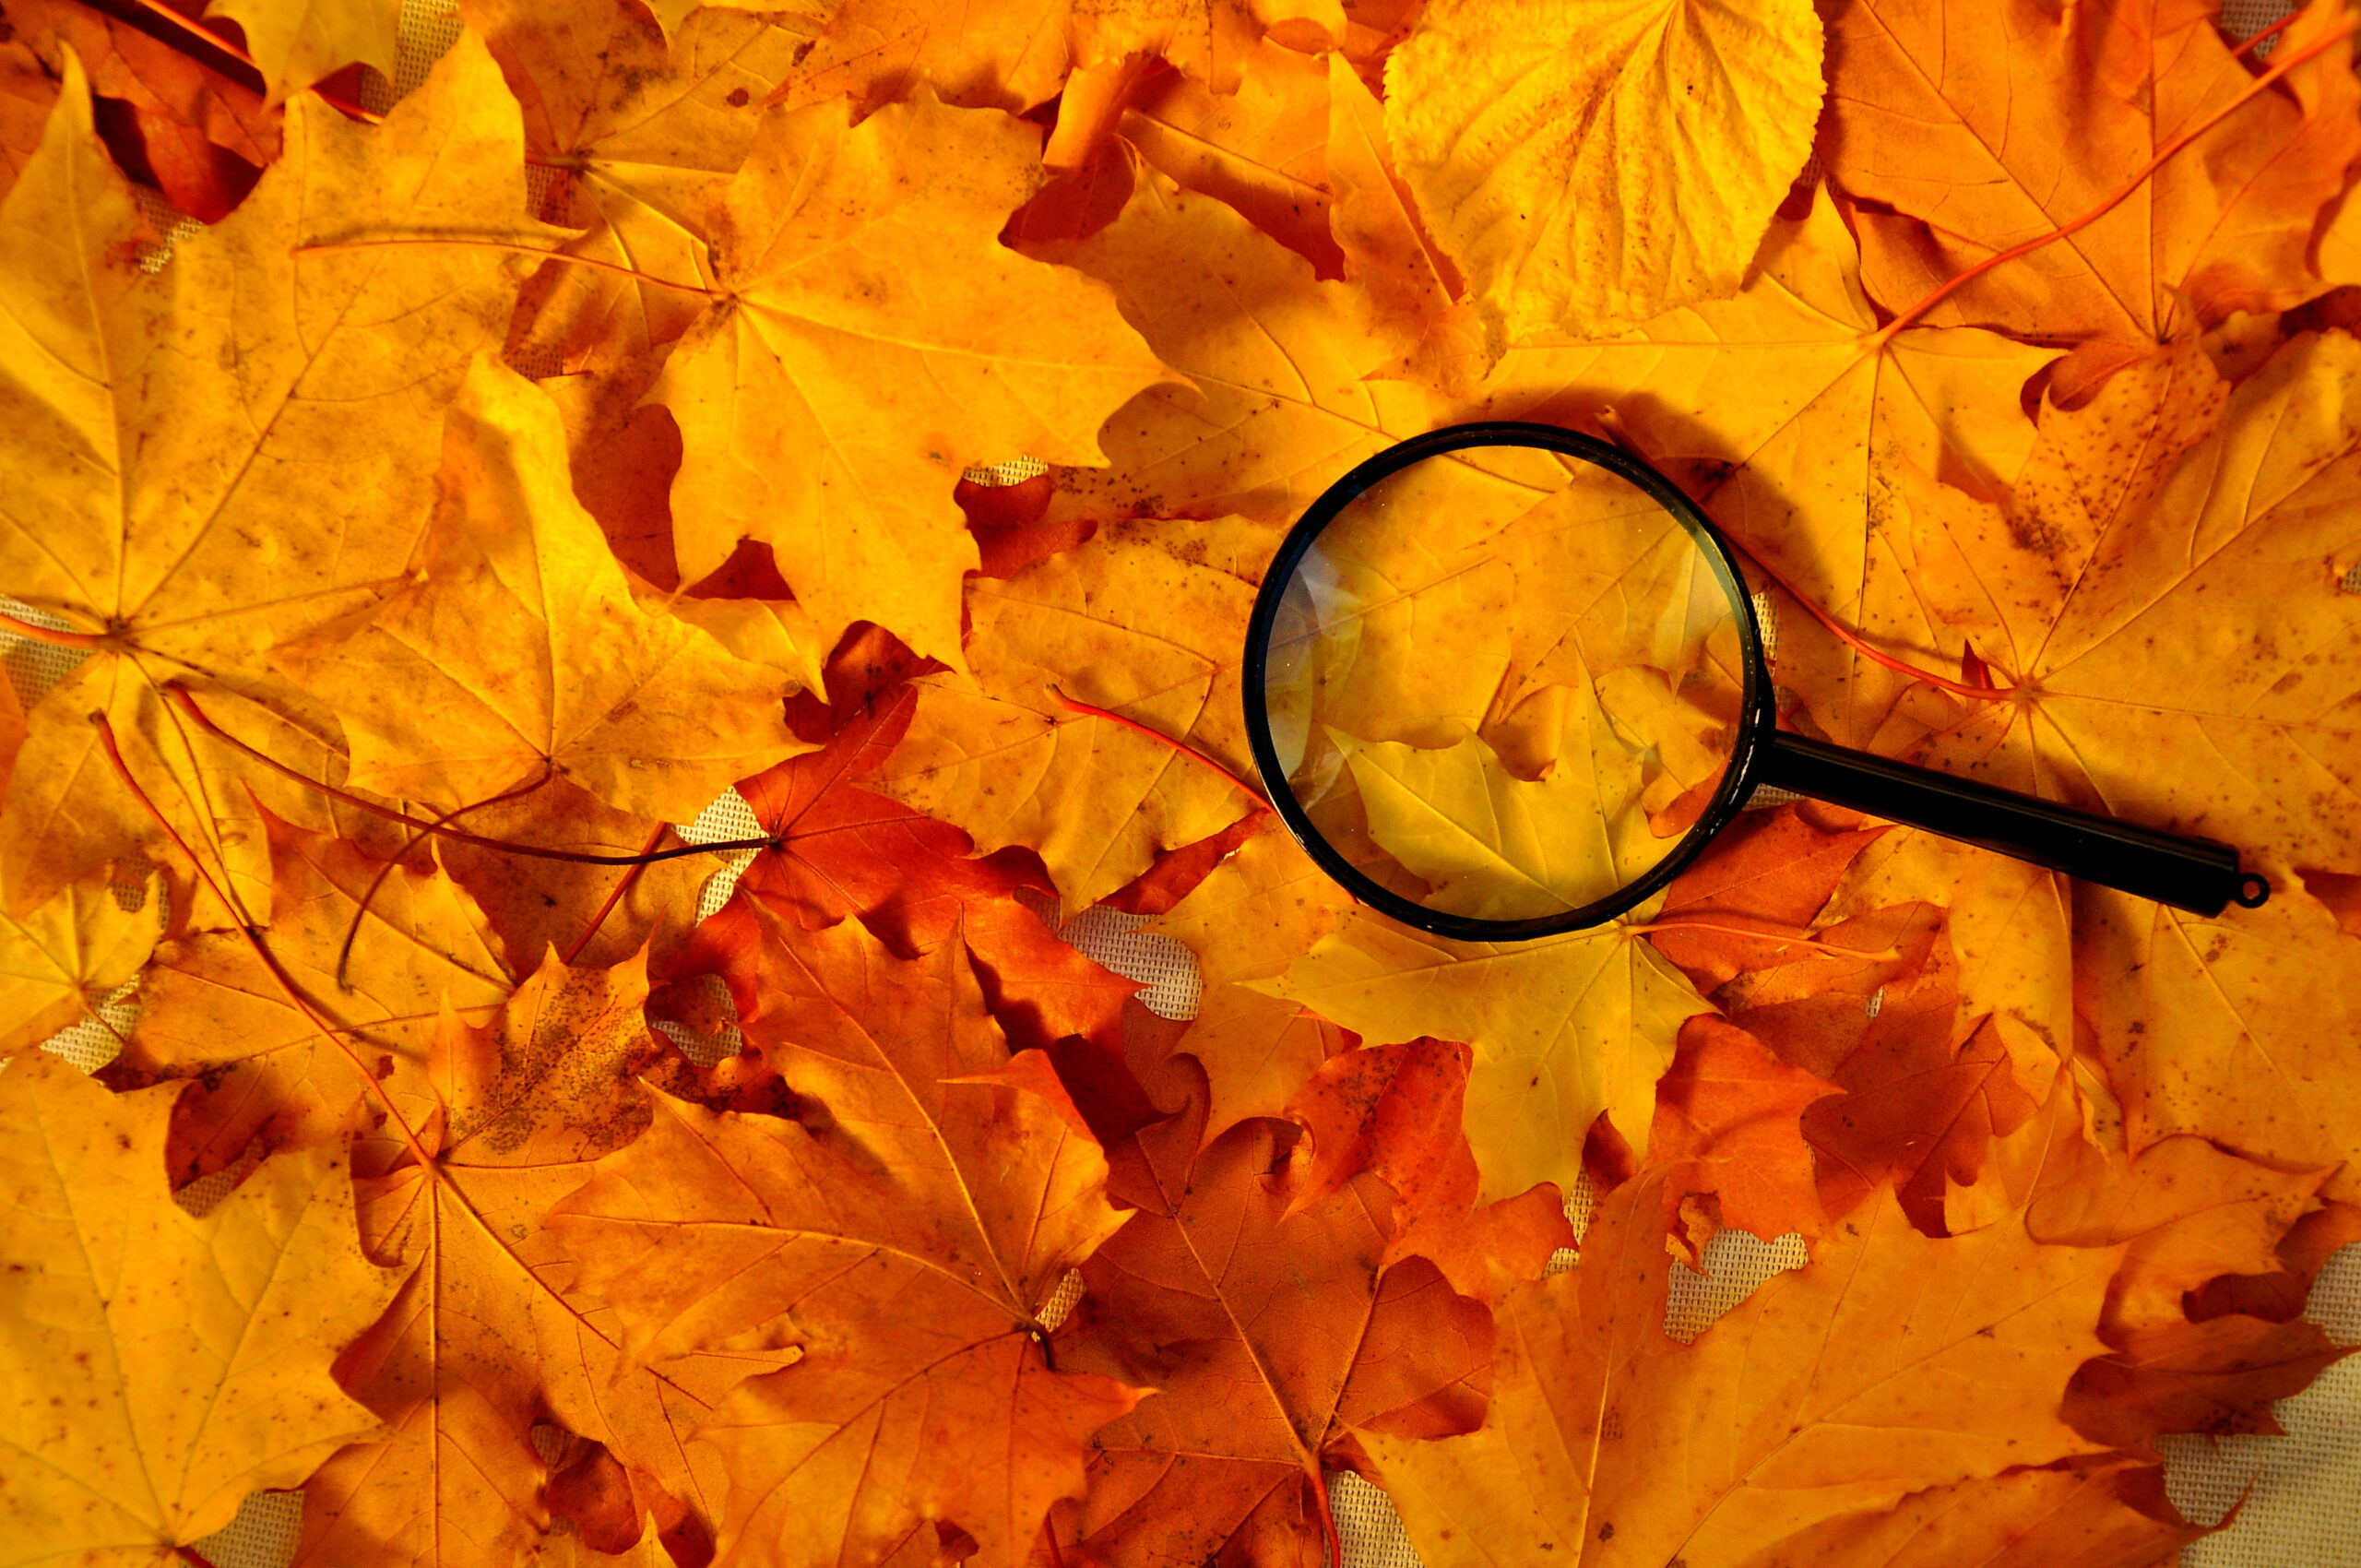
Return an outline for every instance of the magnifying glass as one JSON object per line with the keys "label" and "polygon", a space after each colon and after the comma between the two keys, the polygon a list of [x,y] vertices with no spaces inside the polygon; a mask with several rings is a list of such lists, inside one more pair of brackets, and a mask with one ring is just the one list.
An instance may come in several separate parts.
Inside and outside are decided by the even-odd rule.
{"label": "magnifying glass", "polygon": [[1275,810],[1313,861],[1364,902],[1423,932],[1470,941],[1522,940],[1602,924],[1671,883],[1763,786],[1856,809],[2201,914],[2263,904],[2270,888],[2224,843],[2176,836],[1778,730],[1760,624],[1732,548],[1697,506],[1654,468],[1606,442],[1548,425],[1494,422],[1449,427],[1399,444],[1347,473],[1311,505],[1284,541],[1258,595],[1249,627],[1242,677],[1247,736]]}

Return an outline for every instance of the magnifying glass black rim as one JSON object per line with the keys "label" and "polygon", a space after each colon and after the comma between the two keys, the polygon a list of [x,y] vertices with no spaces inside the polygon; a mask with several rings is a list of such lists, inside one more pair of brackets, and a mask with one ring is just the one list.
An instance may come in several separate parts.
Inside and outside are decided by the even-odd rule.
{"label": "magnifying glass black rim", "polygon": [[[1272,805],[1308,856],[1360,901],[1415,929],[1453,939],[1476,942],[1526,940],[1604,924],[1645,901],[1684,871],[1740,810],[1750,792],[1776,719],[1758,620],[1735,554],[1722,535],[1689,497],[1648,464],[1607,442],[1560,427],[1524,422],[1486,422],[1443,427],[1391,446],[1347,472],[1308,507],[1281,544],[1260,587],[1249,623],[1240,683],[1247,740]],[[1647,873],[1602,899],[1565,912],[1514,921],[1487,920],[1436,911],[1379,885],[1350,863],[1323,837],[1290,789],[1270,732],[1264,685],[1270,640],[1287,586],[1303,556],[1332,520],[1370,487],[1417,462],[1459,450],[1484,446],[1515,446],[1560,452],[1607,469],[1640,488],[1679,522],[1706,558],[1735,611],[1743,656],[1741,712],[1737,741],[1714,799],[1679,844]]]}

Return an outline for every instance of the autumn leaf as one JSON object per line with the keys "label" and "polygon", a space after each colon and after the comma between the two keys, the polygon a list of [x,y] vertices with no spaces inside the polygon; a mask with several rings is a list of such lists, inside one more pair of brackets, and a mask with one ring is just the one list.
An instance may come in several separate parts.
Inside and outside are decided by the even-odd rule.
{"label": "autumn leaf", "polygon": [[177,1206],[165,1180],[162,1146],[177,1086],[116,1098],[58,1059],[34,1054],[0,1073],[0,1197],[14,1214],[0,1248],[0,1308],[10,1326],[0,1349],[8,1392],[1,1437],[12,1453],[0,1487],[12,1525],[9,1555],[19,1562],[65,1557],[102,1563],[160,1562],[229,1522],[250,1491],[298,1485],[338,1444],[374,1434],[378,1423],[329,1380],[330,1360],[391,1297],[394,1277],[364,1257],[355,1228],[351,1178],[341,1151],[323,1146],[265,1157],[224,1199],[200,1217]]}
{"label": "autumn leaf", "polygon": [[1604,337],[1678,307],[1735,293],[1757,244],[1808,156],[1821,94],[1820,18],[1795,0],[1713,6],[1679,0],[1615,0],[1611,4],[1495,6],[1447,0],[1429,5],[1386,66],[1386,125],[1403,172],[1433,230],[1464,271],[1495,349],[1540,330]]}
{"label": "autumn leaf", "polygon": [[1363,336],[1368,306],[1352,284],[1318,280],[1311,264],[1263,234],[1233,208],[1148,172],[1117,220],[1086,240],[1031,244],[1028,252],[1106,280],[1157,357],[1188,382],[1153,387],[1126,404],[1102,433],[1108,472],[1065,471],[1050,515],[1100,517],[1241,515],[1272,523],[1290,519],[1349,467],[1398,439],[1449,422],[1440,397],[1404,382],[1364,380],[1388,359],[1387,345]]}
{"label": "autumn leaf", "polygon": [[236,23],[244,35],[248,50],[267,80],[268,102],[276,104],[349,64],[363,62],[391,78],[396,69],[397,6],[390,0],[306,0],[301,5],[283,0],[208,0],[206,14]]}
{"label": "autumn leaf", "polygon": [[984,0],[958,17],[956,25],[923,0],[838,0],[817,46],[789,83],[788,101],[798,104],[849,94],[863,115],[894,100],[908,100],[924,81],[948,102],[1023,112],[1055,97],[1071,71],[1116,63],[1133,53],[1157,53],[1226,94],[1239,89],[1241,55],[1252,50],[1268,15],[1300,15],[1334,41],[1345,32],[1343,9],[1332,0],[1301,0],[1277,6],[1240,0],[1130,0],[1084,5],[1073,0]]}
{"label": "autumn leaf", "polygon": [[13,1023],[0,1037],[0,1057],[27,1049],[89,1014],[118,987],[134,978],[147,963],[162,930],[164,911],[160,881],[152,876],[123,887],[139,901],[128,909],[112,882],[85,881],[69,886],[21,920],[0,911],[0,1007]]}
{"label": "autumn leaf", "polygon": [[1575,1245],[1560,1191],[1545,1183],[1493,1206],[1477,1207],[1477,1172],[1461,1123],[1470,1054],[1465,1046],[1423,1039],[1398,1046],[1376,1046],[1340,1051],[1327,1060],[1289,1103],[1287,1113],[1310,1134],[1312,1158],[1288,1206],[1290,1216],[1325,1201],[1364,1170],[1378,1176],[1394,1194],[1389,1237],[1381,1261],[1389,1265],[1414,1254],[1433,1261],[1457,1293],[1490,1302],[1496,1287],[1496,1266],[1512,1277],[1536,1278],[1560,1248]]}
{"label": "autumn leaf", "polygon": [[420,1134],[426,1164],[397,1138],[387,1167],[364,1182],[363,1228],[374,1252],[409,1265],[399,1296],[338,1361],[338,1381],[387,1423],[387,1436],[341,1450],[311,1482],[297,1563],[436,1564],[518,1559],[537,1547],[564,1493],[548,1498],[533,1426],[553,1420],[580,1444],[597,1445],[626,1477],[617,1508],[633,1535],[651,1510],[675,1526],[691,1503],[709,1520],[718,1513],[721,1478],[687,1448],[687,1437],[742,1377],[790,1358],[749,1346],[731,1357],[688,1357],[648,1370],[626,1362],[615,1315],[578,1294],[579,1262],[540,1222],[545,1210],[587,1177],[594,1161],[640,1134],[651,1115],[630,1071],[656,1049],[641,1013],[647,988],[642,961],[577,971],[550,958],[481,1026],[444,1016],[427,1074],[406,1080],[393,1105]]}
{"label": "autumn leaf", "polygon": [[1602,1112],[1636,1151],[1645,1152],[1656,1080],[1670,1063],[1681,1021],[1706,1008],[1687,982],[1628,922],[1517,943],[1462,943],[1413,932],[1368,910],[1358,910],[1279,976],[1253,983],[1264,992],[1300,1003],[1378,1045],[1427,1036],[1468,1043],[1476,1052],[1468,1089],[1471,1138],[1488,1201],[1509,1196],[1542,1181],[1570,1187],[1579,1172],[1583,1142]]}
{"label": "autumn leaf", "polygon": [[2182,1518],[2165,1494],[2163,1467],[2103,1455],[2039,1467],[2007,1470],[1991,1479],[1928,1489],[1907,1498],[1890,1513],[1845,1516],[1799,1533],[1748,1562],[1754,1568],[1935,1568],[1965,1561],[2008,1568],[2070,1562],[2080,1568],[2147,1568],[2206,1532]]}
{"label": "autumn leaf", "polygon": [[[1238,778],[1249,770],[1237,686],[1244,624],[1270,532],[1232,520],[1206,526],[1158,522],[1114,529],[1003,581],[979,577],[969,588],[968,676],[948,673],[922,679],[919,711],[902,742],[873,778],[881,791],[966,830],[983,852],[1018,843],[1039,852],[1070,913],[1119,888],[1146,869],[1155,852],[1208,837],[1255,807],[1258,800]],[[1114,720],[1077,711],[1075,703],[1117,715]]]}
{"label": "autumn leaf", "polygon": [[[1967,282],[1928,318],[2057,339],[2104,339],[2127,358],[2243,311],[2283,309],[2316,288],[2306,253],[2319,209],[2343,189],[2343,170],[2361,147],[2353,112],[2360,100],[2344,42],[2294,71],[2283,85],[2231,107],[2254,80],[2254,68],[2232,54],[2211,6],[2177,3],[2063,13],[2016,3],[1997,17],[1873,0],[1851,0],[1832,18],[1829,171],[1838,189],[1878,208],[1861,220],[1869,291],[1891,310],[1905,309],[1934,286],[2086,214],[2177,138],[2230,109],[2122,202],[2058,244]],[[2279,41],[2283,59],[2335,38],[2342,9],[2313,6]],[[1989,29],[2006,30],[2007,51],[1961,45]]]}
{"label": "autumn leaf", "polygon": [[[2050,478],[2001,508],[1923,480],[1904,489],[1916,531],[1919,598],[1968,637],[2017,695],[1926,751],[1940,765],[2295,861],[2334,867],[2361,856],[2348,811],[2310,809],[2309,801],[2350,795],[2361,770],[2349,708],[2361,682],[2349,653],[2361,600],[2337,586],[2350,541],[2331,519],[2361,472],[2346,386],[2361,346],[2343,333],[2298,335],[2220,401],[2217,374],[2201,354],[2171,353],[2153,373],[2122,372],[2080,413],[2045,410],[2041,445],[2025,472]],[[2149,448],[2141,457],[2103,456],[2130,440]],[[2184,766],[2159,771],[2147,759],[2169,753]]]}
{"label": "autumn leaf", "polygon": [[1792,1232],[1816,1241],[1825,1225],[1813,1178],[1813,1148],[1807,1143],[1802,1116],[1812,1105],[1838,1091],[1836,1086],[1786,1063],[1742,1029],[1707,1013],[1690,1018],[1682,1027],[1673,1063],[1657,1085],[1655,1118],[1647,1144],[1649,1160],[1667,1172],[1660,1186],[1667,1222],[1692,1268],[1701,1265],[1700,1250],[1682,1224],[1682,1205],[1696,1194],[1712,1194],[1714,1223],[1773,1241]]}
{"label": "autumn leaf", "polygon": [[[498,253],[462,245],[310,255],[301,245],[382,237],[387,231],[530,239],[539,230],[523,220],[516,117],[481,46],[464,40],[381,128],[362,127],[308,96],[288,105],[285,155],[234,215],[175,248],[172,265],[151,278],[135,265],[136,208],[90,131],[89,101],[79,85],[61,97],[40,155],[6,197],[6,372],[0,372],[18,518],[0,546],[0,570],[20,600],[65,618],[93,653],[39,706],[12,778],[0,862],[12,906],[23,911],[96,863],[165,844],[146,814],[112,780],[89,714],[108,713],[129,766],[186,837],[220,855],[200,742],[165,706],[160,688],[180,681],[271,701],[267,647],[357,608],[401,579],[426,515],[441,406],[474,352],[495,342],[508,305],[510,263]],[[229,858],[261,908],[269,875],[252,839]],[[232,381],[183,372],[190,364],[237,366]],[[267,528],[267,552],[242,529]]]}
{"label": "autumn leaf", "polygon": [[[1120,1043],[1122,1004],[1137,989],[1065,943],[1015,897],[1021,888],[1051,894],[1038,874],[1007,863],[1009,857],[974,857],[967,835],[854,782],[884,762],[905,735],[918,699],[904,686],[879,710],[863,706],[819,753],[795,758],[741,784],[740,792],[776,845],[756,854],[738,881],[739,897],[801,928],[819,930],[852,915],[902,953],[917,956],[954,939],[965,941],[995,1016],[1025,1045],[1052,1047],[1070,1035],[1105,1045]],[[706,923],[678,972],[714,967],[733,987],[739,1014],[749,1018],[764,1011],[757,923],[726,913]]]}
{"label": "autumn leaf", "polygon": [[509,0],[470,0],[463,12],[486,39],[523,111],[527,157],[560,172],[546,213],[586,230],[565,250],[659,280],[651,284],[585,266],[552,264],[526,290],[535,342],[558,337],[570,370],[595,357],[594,342],[630,362],[681,336],[698,312],[696,296],[660,284],[711,285],[711,248],[719,206],[759,127],[764,100],[810,39],[811,19],[703,6],[665,30],[637,6],[603,0],[528,6]]}
{"label": "autumn leaf", "polygon": [[[923,95],[848,127],[841,105],[818,104],[767,118],[726,197],[717,264],[723,293],[673,350],[651,394],[679,419],[685,448],[673,496],[681,573],[693,581],[722,564],[742,536],[773,544],[783,576],[830,645],[849,623],[865,618],[894,627],[915,650],[959,668],[958,581],[978,559],[949,490],[967,464],[1020,453],[1063,464],[1102,462],[1095,430],[1128,396],[1167,375],[1099,285],[1001,248],[994,235],[1026,194],[1036,148],[1029,130],[998,111],[950,109]],[[962,284],[955,297],[928,287],[933,269],[956,266]],[[788,450],[804,459],[787,467],[771,459]]]}
{"label": "autumn leaf", "polygon": [[638,608],[589,515],[574,503],[566,480],[563,427],[548,398],[514,373],[479,361],[450,407],[438,503],[419,583],[386,596],[359,627],[338,625],[279,648],[274,661],[337,710],[347,731],[354,786],[393,796],[459,804],[509,793],[552,775],[576,782],[612,807],[659,821],[689,821],[728,784],[802,748],[785,728],[780,681],[772,671],[732,657],[698,630]]}
{"label": "autumn leaf", "polygon": [[777,1009],[748,1027],[796,1089],[797,1118],[707,1110],[653,1091],[655,1123],[555,1211],[551,1228],[585,1263],[584,1284],[622,1315],[633,1357],[643,1361],[753,1341],[800,1346],[796,1365],[749,1381],[707,1426],[732,1478],[719,1552],[780,1552],[796,1563],[884,1555],[928,1524],[967,1534],[991,1562],[1020,1562],[1051,1502],[1081,1491],[1082,1439],[1136,1400],[1139,1391],[1107,1378],[1050,1370],[1028,1334],[1062,1276],[1122,1222],[1105,1199],[1106,1160],[1040,1053],[1008,1054],[956,941],[920,959],[896,959],[852,920],[814,932],[776,932]]}
{"label": "autumn leaf", "polygon": [[1257,46],[1234,92],[1217,92],[1177,70],[1151,72],[1128,96],[1115,131],[1147,163],[1183,187],[1224,201],[1263,232],[1308,259],[1324,278],[1341,273],[1344,258],[1332,230],[1326,142],[1331,106],[1328,63],[1266,40]]}
{"label": "autumn leaf", "polygon": [[1316,1548],[1325,1529],[1323,1470],[1357,1427],[1420,1437],[1474,1430],[1483,1418],[1492,1326],[1481,1302],[1455,1293],[1423,1257],[1385,1267],[1389,1206],[1373,1174],[1330,1187],[1286,1153],[1277,1123],[1250,1120],[1200,1148],[1202,1087],[1170,1119],[1142,1130],[1121,1160],[1121,1194],[1141,1211],[1084,1265],[1084,1302],[1055,1341],[1059,1361],[1158,1390],[1093,1439],[1092,1491],[1067,1524],[1079,1550],[1108,1562],[1197,1562],[1228,1550],[1278,1561]]}
{"label": "autumn leaf", "polygon": [[1670,1260],[1661,1244],[1657,1179],[1647,1176],[1619,1188],[1594,1218],[1575,1271],[1515,1289],[1502,1301],[1495,1423],[1477,1434],[1422,1443],[1374,1432],[1366,1441],[1428,1564],[1529,1560],[1546,1550],[1570,1562],[1736,1563],[1803,1531],[1887,1511],[1913,1493],[2096,1451],[2052,1413],[2075,1366],[2103,1348],[2094,1331],[2117,1251],[2042,1245],[2020,1223],[1940,1241],[1919,1236],[1883,1193],[1833,1229],[1821,1254],[1802,1270],[1775,1277],[1685,1347],[1662,1330]]}

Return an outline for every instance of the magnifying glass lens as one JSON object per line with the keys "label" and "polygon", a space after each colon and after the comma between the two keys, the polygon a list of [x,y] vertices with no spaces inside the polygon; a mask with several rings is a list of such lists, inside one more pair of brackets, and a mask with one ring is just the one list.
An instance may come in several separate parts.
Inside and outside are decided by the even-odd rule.
{"label": "magnifying glass lens", "polygon": [[1700,541],[1647,492],[1618,473],[1568,452],[1507,445],[1465,447],[1416,461],[1374,482],[1337,511],[1297,559],[1284,585],[1264,668],[1264,706],[1287,788],[1326,843],[1382,886],[1440,914],[1502,922],[1560,916],[1618,896],[1673,853],[1711,801],[1739,740],[1744,680],[1741,610]]}

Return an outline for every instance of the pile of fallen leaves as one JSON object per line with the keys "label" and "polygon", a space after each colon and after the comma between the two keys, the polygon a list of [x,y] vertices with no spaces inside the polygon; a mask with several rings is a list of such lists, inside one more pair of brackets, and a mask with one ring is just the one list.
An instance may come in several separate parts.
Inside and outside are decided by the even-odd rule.
{"label": "pile of fallen leaves", "polygon": [[[302,1565],[575,1563],[1318,1565],[1335,1550],[1328,1479],[1356,1470],[1390,1492],[1428,1564],[2151,1564],[2195,1536],[2162,1489],[2160,1436],[2251,1431],[2340,1353],[2300,1313],[2311,1276],[2361,1225],[2361,94],[2343,0],[2240,42],[2197,0],[779,0],[783,12],[658,0],[459,0],[465,32],[397,105],[362,107],[398,65],[394,0],[8,0],[0,58],[0,620],[63,678],[0,684],[1,1048],[0,1562],[189,1562],[256,1490],[303,1489]],[[1759,564],[1786,725],[2237,847],[2274,886],[2266,907],[2201,919],[1805,802],[1749,814],[1658,900],[1608,928],[1490,948],[1423,936],[1350,905],[1261,804],[1238,713],[1243,618],[1287,523],[1343,469],[1406,435],[1491,416],[1607,434],[1675,475]],[[1097,904],[1190,949],[1203,981],[1192,1018],[1164,1018],[1056,932]],[[1809,1253],[1713,1324],[1674,1313],[1726,1227]],[[95,1075],[35,1048],[75,1023],[117,1035]],[[683,831],[733,787],[759,832]]]}

